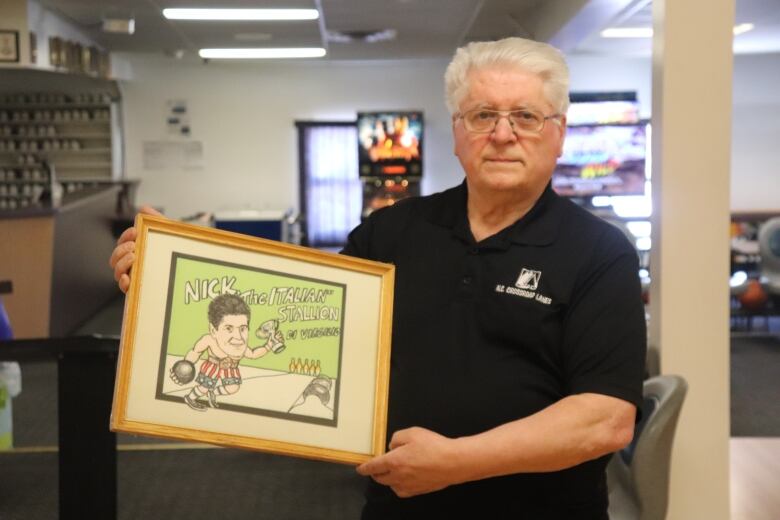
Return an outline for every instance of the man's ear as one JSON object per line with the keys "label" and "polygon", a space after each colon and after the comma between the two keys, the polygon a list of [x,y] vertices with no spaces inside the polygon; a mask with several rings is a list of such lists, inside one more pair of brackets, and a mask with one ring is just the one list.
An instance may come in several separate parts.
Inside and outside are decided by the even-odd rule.
{"label": "man's ear", "polygon": [[452,141],[453,149],[453,153],[457,158],[458,154],[457,149],[457,144],[455,136],[455,127],[457,120],[457,118],[454,114],[451,118]]}
{"label": "man's ear", "polygon": [[559,127],[560,135],[560,145],[557,156],[561,157],[565,140],[566,135],[567,123],[567,119],[564,114],[560,119],[560,129]]}
{"label": "man's ear", "polygon": [[215,335],[217,331],[216,327],[213,326],[213,324],[209,323],[209,333],[213,336]]}

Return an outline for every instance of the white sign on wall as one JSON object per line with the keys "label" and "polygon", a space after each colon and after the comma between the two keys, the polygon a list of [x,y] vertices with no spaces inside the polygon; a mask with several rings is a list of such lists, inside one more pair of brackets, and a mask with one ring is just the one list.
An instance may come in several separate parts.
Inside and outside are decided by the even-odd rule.
{"label": "white sign on wall", "polygon": [[169,169],[192,170],[198,170],[203,169],[203,145],[201,141],[174,142],[172,141],[145,141],[143,144],[143,166],[145,170],[164,170]]}

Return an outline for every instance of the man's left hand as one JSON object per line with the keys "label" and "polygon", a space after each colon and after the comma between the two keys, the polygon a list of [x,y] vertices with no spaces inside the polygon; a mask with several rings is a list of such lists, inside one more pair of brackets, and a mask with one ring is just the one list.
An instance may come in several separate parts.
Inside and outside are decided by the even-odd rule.
{"label": "man's left hand", "polygon": [[403,498],[439,490],[458,482],[456,468],[456,452],[453,440],[426,429],[417,427],[397,431],[393,436],[389,445],[391,451],[358,466],[357,471],[364,476],[370,476],[378,483],[389,486],[398,496]]}

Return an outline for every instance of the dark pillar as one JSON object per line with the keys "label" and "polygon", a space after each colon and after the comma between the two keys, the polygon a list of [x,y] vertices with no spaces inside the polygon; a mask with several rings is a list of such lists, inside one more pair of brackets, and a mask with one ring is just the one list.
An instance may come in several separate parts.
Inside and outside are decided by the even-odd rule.
{"label": "dark pillar", "polygon": [[114,520],[117,514],[117,482],[116,433],[109,431],[109,424],[115,376],[116,356],[114,352],[65,351],[60,353],[58,361],[59,411],[59,508],[61,520],[87,518]]}

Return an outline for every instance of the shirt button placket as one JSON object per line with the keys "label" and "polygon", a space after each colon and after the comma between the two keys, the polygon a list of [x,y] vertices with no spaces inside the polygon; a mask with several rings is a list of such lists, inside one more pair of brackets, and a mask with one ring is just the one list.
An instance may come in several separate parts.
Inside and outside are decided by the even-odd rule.
{"label": "shirt button placket", "polygon": [[474,293],[474,288],[476,277],[478,270],[478,260],[479,248],[475,246],[472,246],[467,249],[468,254],[465,260],[465,269],[461,279],[461,291],[466,294],[471,295]]}

